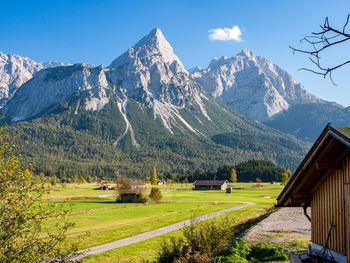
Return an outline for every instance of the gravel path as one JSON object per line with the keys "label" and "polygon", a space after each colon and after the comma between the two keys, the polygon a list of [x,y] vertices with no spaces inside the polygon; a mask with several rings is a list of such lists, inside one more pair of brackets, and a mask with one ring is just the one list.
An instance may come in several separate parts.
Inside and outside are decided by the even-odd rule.
{"label": "gravel path", "polygon": [[205,215],[197,217],[196,218],[183,221],[167,226],[154,230],[150,231],[134,236],[122,239],[109,243],[98,246],[92,247],[83,251],[82,250],[80,255],[73,259],[77,261],[82,259],[88,256],[100,253],[117,248],[130,245],[136,243],[150,239],[156,237],[178,230],[194,222],[198,222],[214,218],[225,214],[230,212],[239,210],[249,206],[255,205],[255,203],[247,202],[243,202],[243,205],[237,206],[230,208],[222,210]]}
{"label": "gravel path", "polygon": [[248,241],[252,243],[262,242],[281,243],[287,244],[294,240],[310,240],[311,236],[311,225],[303,213],[303,208],[280,208],[278,211],[272,214],[255,226],[248,230],[244,237]]}

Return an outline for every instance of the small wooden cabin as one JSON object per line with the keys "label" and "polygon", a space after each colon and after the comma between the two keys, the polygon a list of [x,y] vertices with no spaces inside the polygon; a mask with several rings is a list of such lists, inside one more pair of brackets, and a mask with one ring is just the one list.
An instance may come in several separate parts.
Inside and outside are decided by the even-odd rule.
{"label": "small wooden cabin", "polygon": [[[311,222],[311,246],[308,256],[314,262],[329,262],[350,263],[350,133],[345,129],[337,129],[329,125],[327,125],[306,156],[290,180],[277,199],[277,206],[284,207],[303,207],[305,214]],[[311,215],[309,215],[306,209],[311,206]]]}
{"label": "small wooden cabin", "polygon": [[193,183],[194,189],[195,190],[226,190],[228,181],[226,180],[197,180]]}
{"label": "small wooden cabin", "polygon": [[123,203],[132,203],[139,202],[141,198],[141,195],[138,193],[122,193],[120,197],[120,201]]}

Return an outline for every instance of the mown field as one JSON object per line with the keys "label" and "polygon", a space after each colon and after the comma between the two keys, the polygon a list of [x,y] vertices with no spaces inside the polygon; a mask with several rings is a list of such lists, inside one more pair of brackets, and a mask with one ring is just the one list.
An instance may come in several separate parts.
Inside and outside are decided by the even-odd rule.
{"label": "mown field", "polygon": [[[197,216],[239,205],[243,202],[254,202],[256,205],[232,212],[227,215],[234,218],[238,223],[256,216],[272,205],[283,187],[278,184],[263,183],[259,189],[252,183],[237,183],[232,194],[227,194],[223,191],[192,191],[192,184],[177,184],[160,186],[163,196],[162,202],[158,204],[130,204],[116,203],[115,190],[92,190],[97,184],[68,184],[63,189],[61,185],[53,186],[48,197],[51,202],[56,202],[60,205],[68,206],[71,210],[71,219],[75,224],[74,228],[69,231],[68,235],[70,240],[79,244],[79,248],[83,249],[139,234]],[[86,258],[83,262],[137,262],[154,259],[159,249],[160,244],[173,235],[181,234],[181,230],[173,233],[129,246],[120,248]]]}

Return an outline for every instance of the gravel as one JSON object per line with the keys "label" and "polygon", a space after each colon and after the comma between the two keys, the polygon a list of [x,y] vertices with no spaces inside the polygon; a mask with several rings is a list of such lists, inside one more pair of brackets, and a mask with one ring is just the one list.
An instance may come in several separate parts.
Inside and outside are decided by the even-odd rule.
{"label": "gravel", "polygon": [[272,243],[278,243],[287,244],[295,240],[304,240],[309,241],[311,237],[311,225],[303,213],[303,208],[280,208],[277,212],[273,213],[265,219],[250,229],[245,233],[244,237],[248,242],[253,243],[265,242]]}

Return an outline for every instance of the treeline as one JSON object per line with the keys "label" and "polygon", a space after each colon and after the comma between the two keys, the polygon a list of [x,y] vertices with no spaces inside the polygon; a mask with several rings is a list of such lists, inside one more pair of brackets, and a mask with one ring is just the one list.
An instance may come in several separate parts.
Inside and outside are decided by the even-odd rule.
{"label": "treeline", "polygon": [[[238,163],[249,159],[262,157],[257,153],[235,149],[224,148],[209,141],[195,140],[187,136],[177,137],[165,136],[159,140],[149,137],[140,139],[143,145],[139,149],[119,147],[114,146],[111,139],[102,135],[97,135],[89,130],[81,130],[76,127],[67,124],[68,120],[61,121],[51,118],[42,121],[23,122],[8,127],[13,137],[17,139],[21,156],[31,163],[33,172],[38,175],[42,173],[49,177],[55,175],[59,178],[66,179],[78,177],[98,177],[102,179],[113,179],[118,175],[123,175],[133,178],[146,178],[149,174],[150,169],[155,165],[160,176],[164,178],[173,178],[175,182],[181,180],[181,176],[193,176],[193,171],[212,171],[224,163]],[[158,134],[158,138],[163,135]],[[126,145],[130,144],[126,140]]]}
{"label": "treeline", "polygon": [[[211,171],[196,170],[193,174],[187,177],[190,182],[194,182],[196,180],[226,180],[230,181],[230,174],[233,167],[236,170],[238,182],[255,182],[257,177],[263,181],[263,182],[280,181],[282,173],[286,171],[286,169],[283,168],[269,161],[261,160],[248,160],[250,161],[243,162],[235,166],[227,166],[227,165],[219,167],[215,172]],[[177,180],[180,181],[185,178],[182,176]],[[287,171],[290,175],[290,170]]]}

